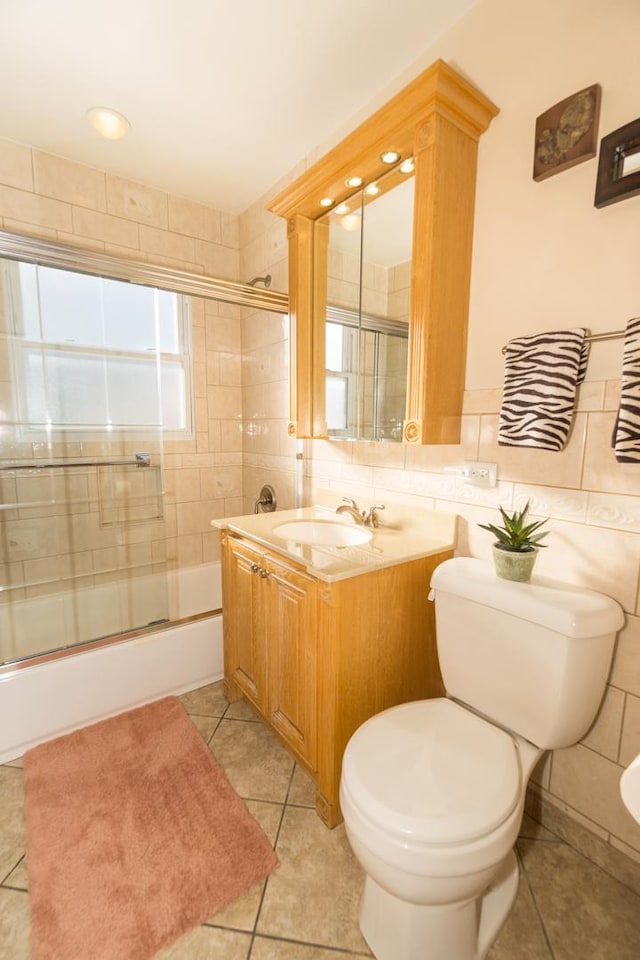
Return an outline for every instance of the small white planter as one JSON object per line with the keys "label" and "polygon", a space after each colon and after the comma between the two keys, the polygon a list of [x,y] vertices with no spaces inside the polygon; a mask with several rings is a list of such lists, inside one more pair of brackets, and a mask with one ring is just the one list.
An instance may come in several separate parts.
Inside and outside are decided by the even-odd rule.
{"label": "small white planter", "polygon": [[538,552],[537,548],[522,552],[509,551],[502,548],[497,544],[493,544],[493,551],[494,563],[497,576],[503,579],[519,582],[526,582],[530,580]]}

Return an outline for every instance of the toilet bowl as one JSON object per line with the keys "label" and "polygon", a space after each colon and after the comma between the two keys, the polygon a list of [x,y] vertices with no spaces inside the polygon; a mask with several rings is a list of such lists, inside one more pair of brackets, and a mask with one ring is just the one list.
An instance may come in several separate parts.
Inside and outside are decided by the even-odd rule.
{"label": "toilet bowl", "polygon": [[360,913],[360,929],[377,960],[483,960],[509,914],[517,892],[518,868],[513,848],[520,827],[528,778],[542,752],[588,730],[603,694],[617,630],[624,622],[620,606],[603,595],[542,582],[537,585],[500,582],[482,562],[460,557],[442,564],[433,574],[438,648],[448,697],[397,705],[369,719],[351,737],[343,759],[340,800],[348,840],[366,875]]}

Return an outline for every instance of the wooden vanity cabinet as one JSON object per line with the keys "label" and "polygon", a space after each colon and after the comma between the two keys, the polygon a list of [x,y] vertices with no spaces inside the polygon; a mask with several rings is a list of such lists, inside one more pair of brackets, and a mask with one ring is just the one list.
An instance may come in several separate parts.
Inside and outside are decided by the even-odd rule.
{"label": "wooden vanity cabinet", "polygon": [[247,540],[225,537],[223,541],[224,637],[225,679],[228,699],[234,701],[244,694],[309,770],[316,767],[316,643],[308,640],[315,634],[317,618],[316,607],[317,581],[295,565],[288,565],[282,557],[267,554]]}
{"label": "wooden vanity cabinet", "polygon": [[431,574],[438,564],[453,554],[449,551],[329,583],[310,576],[302,566],[249,540],[224,531],[222,543],[224,659],[226,693],[231,702],[245,696],[316,780],[316,810],[329,828],[340,822],[339,789],[342,758],[349,737],[367,718],[397,703],[444,695],[436,650],[433,604],[427,599]]}

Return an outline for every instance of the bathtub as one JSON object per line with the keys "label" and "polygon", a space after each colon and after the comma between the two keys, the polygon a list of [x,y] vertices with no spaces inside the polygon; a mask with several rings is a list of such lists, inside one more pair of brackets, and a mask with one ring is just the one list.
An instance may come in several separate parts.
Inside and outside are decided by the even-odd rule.
{"label": "bathtub", "polygon": [[[77,728],[169,694],[180,694],[222,678],[223,666],[220,563],[210,563],[169,573],[170,624],[127,638],[112,637],[107,643],[88,647],[76,653],[70,648],[69,655],[31,664],[16,664],[0,674],[0,764],[15,759],[31,747]],[[64,623],[61,596],[36,598],[37,611],[26,609],[19,614],[27,619],[36,612],[39,622]],[[83,604],[101,609],[108,599],[102,586],[83,590]]]}

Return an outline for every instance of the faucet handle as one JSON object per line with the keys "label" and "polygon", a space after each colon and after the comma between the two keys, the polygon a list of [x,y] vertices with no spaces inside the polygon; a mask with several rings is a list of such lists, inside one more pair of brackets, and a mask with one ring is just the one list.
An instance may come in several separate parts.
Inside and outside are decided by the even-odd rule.
{"label": "faucet handle", "polygon": [[381,504],[376,504],[371,507],[367,516],[365,523],[367,525],[375,528],[379,525],[379,521],[377,515],[377,511],[385,510],[385,505]]}
{"label": "faucet handle", "polygon": [[343,496],[342,501],[350,505],[353,509],[357,510],[359,509],[355,500],[349,497]]}

